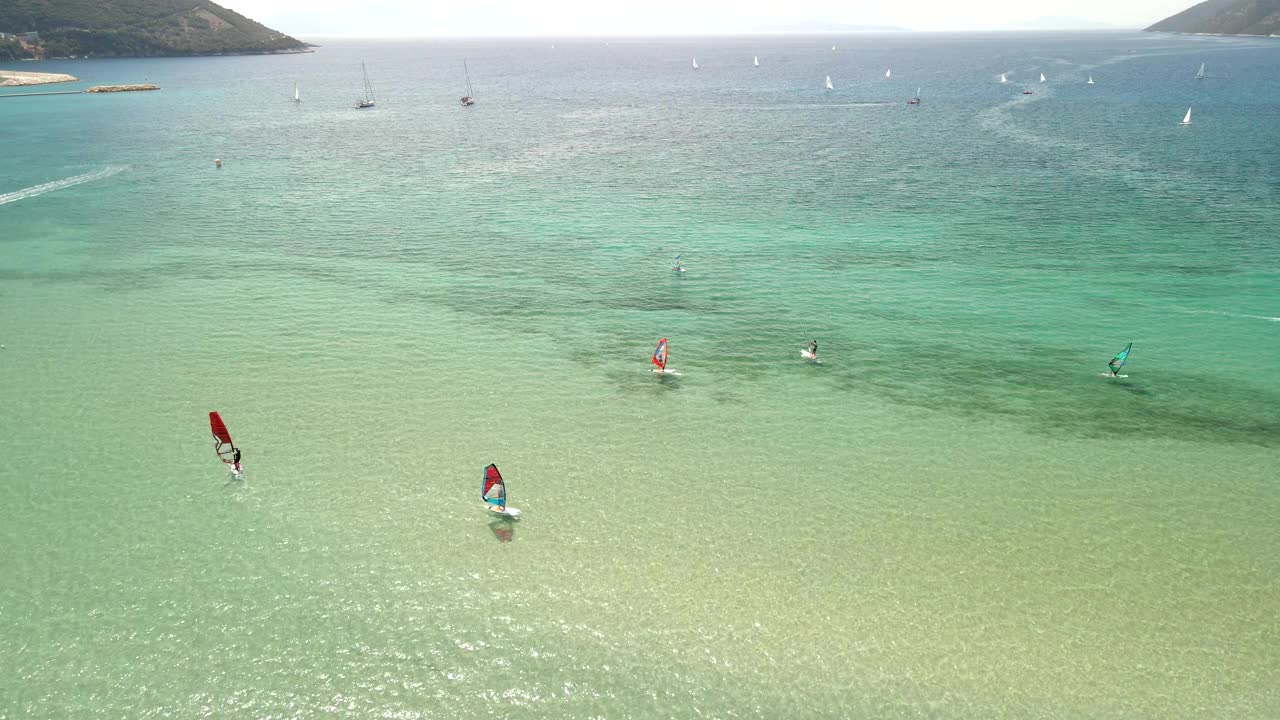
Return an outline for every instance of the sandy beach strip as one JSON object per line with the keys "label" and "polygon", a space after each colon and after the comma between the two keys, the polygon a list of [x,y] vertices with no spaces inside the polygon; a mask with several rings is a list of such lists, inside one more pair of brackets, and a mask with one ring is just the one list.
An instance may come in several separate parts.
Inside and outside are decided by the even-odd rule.
{"label": "sandy beach strip", "polygon": [[0,69],[0,87],[28,86],[46,84],[79,81],[76,77],[65,74],[23,72]]}

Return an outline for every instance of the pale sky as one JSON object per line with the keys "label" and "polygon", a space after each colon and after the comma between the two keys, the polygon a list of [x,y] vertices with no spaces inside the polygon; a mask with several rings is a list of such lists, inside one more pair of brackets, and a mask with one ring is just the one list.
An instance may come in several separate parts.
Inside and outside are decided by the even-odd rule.
{"label": "pale sky", "polygon": [[558,36],[725,34],[757,32],[823,23],[854,25],[891,25],[917,30],[974,30],[1034,27],[1038,18],[1073,18],[1065,26],[1084,27],[1074,19],[1123,28],[1141,28],[1193,5],[1198,0],[1043,0],[1037,3],[1026,0],[898,0],[874,2],[851,0],[643,0],[636,2],[602,2],[598,0],[479,0],[451,3],[422,0],[224,0],[221,4],[280,31],[299,36],[400,37],[533,35]]}

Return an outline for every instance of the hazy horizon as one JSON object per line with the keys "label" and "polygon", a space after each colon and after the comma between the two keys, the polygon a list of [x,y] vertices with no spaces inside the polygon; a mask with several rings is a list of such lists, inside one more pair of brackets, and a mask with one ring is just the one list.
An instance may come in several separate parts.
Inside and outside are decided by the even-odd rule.
{"label": "hazy horizon", "polygon": [[1141,29],[1195,4],[1186,0],[1143,0],[1121,5],[1100,0],[1084,0],[1075,3],[1051,2],[1035,6],[1011,0],[982,0],[962,7],[939,0],[902,0],[894,3],[851,5],[825,0],[796,0],[783,6],[755,1],[706,0],[692,7],[672,0],[654,0],[639,11],[626,7],[591,3],[584,0],[553,0],[535,5],[508,0],[487,0],[477,5],[455,8],[420,6],[406,0],[232,0],[225,6],[284,33],[317,37],[384,38],[437,37],[661,37],[858,32],[863,27],[893,28],[916,32],[987,32],[1034,30]]}

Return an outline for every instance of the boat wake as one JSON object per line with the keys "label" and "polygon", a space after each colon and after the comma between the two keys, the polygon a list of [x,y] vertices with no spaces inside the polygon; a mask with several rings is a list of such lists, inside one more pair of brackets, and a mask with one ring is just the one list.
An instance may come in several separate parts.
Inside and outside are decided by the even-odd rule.
{"label": "boat wake", "polygon": [[898,102],[872,101],[864,102],[830,103],[816,102],[800,104],[769,106],[742,106],[734,109],[761,111],[783,111],[812,110],[823,110],[847,108],[872,108],[898,106]]}
{"label": "boat wake", "polygon": [[1246,319],[1252,319],[1273,322],[1280,322],[1280,317],[1265,316],[1216,310],[1208,310],[1190,309],[1173,306],[1170,306],[1176,311],[1189,314],[1205,314]]}
{"label": "boat wake", "polygon": [[[1185,172],[1157,166],[1140,156],[1122,153],[1078,139],[1061,136],[1056,137],[1038,134],[1021,126],[1017,121],[1017,112],[1033,105],[1054,98],[1054,89],[1037,86],[1036,94],[1019,96],[979,112],[976,117],[982,127],[1022,144],[1063,151],[1067,165],[1084,173],[1104,176],[1111,181],[1127,183],[1137,192],[1150,196],[1166,197],[1183,195],[1188,192],[1187,188],[1198,188],[1197,179]],[[1206,205],[1214,204],[1215,200],[1201,200]],[[1169,128],[1176,127],[1176,122],[1170,122]]]}
{"label": "boat wake", "polygon": [[33,186],[12,192],[0,194],[0,205],[6,204],[40,195],[112,176],[124,170],[125,166],[111,166],[100,170]]}

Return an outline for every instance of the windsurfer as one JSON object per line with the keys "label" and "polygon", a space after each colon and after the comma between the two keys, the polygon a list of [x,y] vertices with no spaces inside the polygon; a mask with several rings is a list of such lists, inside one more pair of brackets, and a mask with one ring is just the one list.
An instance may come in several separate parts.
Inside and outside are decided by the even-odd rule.
{"label": "windsurfer", "polygon": [[233,452],[233,459],[232,466],[235,473],[239,474],[242,472],[241,459],[241,451],[239,448],[235,448]]}
{"label": "windsurfer", "polygon": [[808,350],[811,356],[816,359],[817,355],[818,347],[818,343],[815,339],[810,342],[808,346]]}

